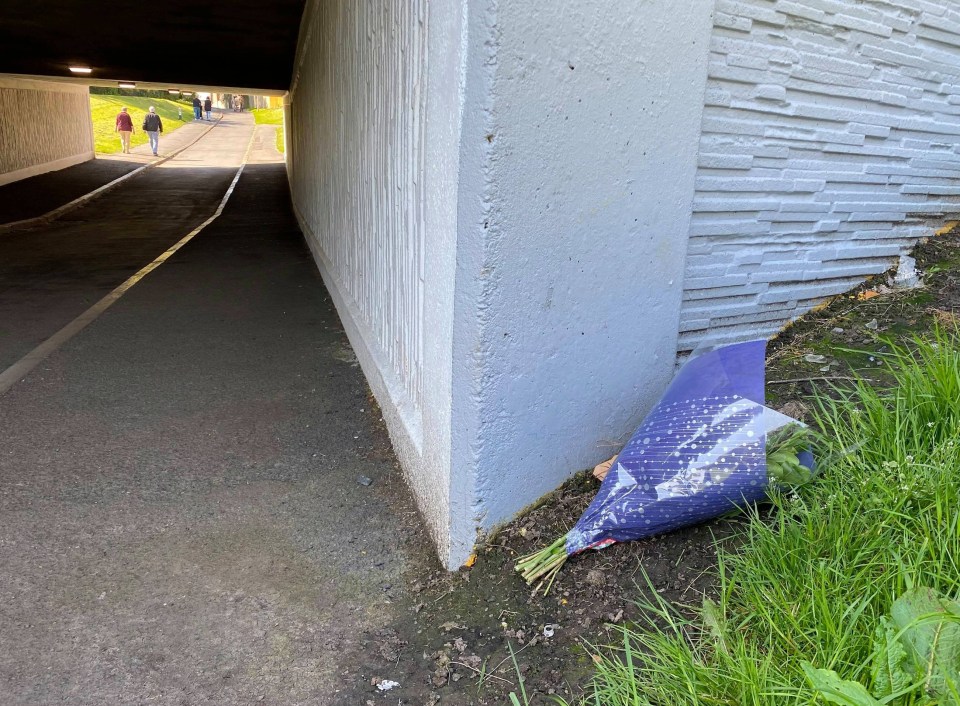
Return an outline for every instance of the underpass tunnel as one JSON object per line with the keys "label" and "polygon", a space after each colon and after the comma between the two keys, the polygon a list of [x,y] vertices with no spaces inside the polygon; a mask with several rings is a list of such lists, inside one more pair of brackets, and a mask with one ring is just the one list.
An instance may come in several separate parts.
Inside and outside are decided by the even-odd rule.
{"label": "underpass tunnel", "polygon": [[[245,13],[236,2],[216,8],[176,3],[169,18],[125,7],[125,20],[139,27],[131,64],[112,64],[104,52],[113,40],[100,34],[89,3],[0,8],[0,42],[16,47],[70,46],[73,54],[54,68],[0,61],[0,458],[0,704],[68,703],[331,703],[336,692],[368,686],[362,640],[391,621],[413,567],[439,568],[352,349],[291,206],[286,163],[249,111],[214,110],[214,119],[193,121],[161,136],[158,156],[143,152],[93,159],[88,87],[134,82],[138,88],[284,99],[303,6],[293,3],[283,56],[270,72],[270,46],[232,34],[196,32],[188,45],[163,41],[174,30],[236,20]],[[156,60],[172,50],[186,71],[163,73]],[[270,22],[258,14],[242,30],[269,34]],[[88,76],[66,76],[68,61],[87,64]],[[56,40],[44,45],[46,27]]]}
{"label": "underpass tunnel", "polygon": [[[602,440],[625,434],[654,400],[673,372],[710,41],[711,3],[695,3],[679,12],[656,0],[655,25],[632,16],[625,26],[619,5],[548,12],[523,3],[504,6],[492,0],[408,1],[284,0],[265,3],[173,0],[161,8],[131,5],[109,20],[80,0],[55,0],[44,4],[6,3],[0,11],[0,181],[36,179],[82,167],[92,155],[85,92],[95,86],[267,96],[283,102],[286,176],[290,207],[379,408],[399,462],[442,563],[450,569],[463,565],[481,537],[577,471],[601,461],[607,452]],[[240,125],[227,112],[212,136]],[[636,277],[637,261],[656,277]],[[612,278],[622,283],[616,289],[597,284]]]}
{"label": "underpass tunnel", "polygon": [[2,49],[0,53],[0,113],[5,127],[0,149],[0,185],[47,171],[64,168],[94,157],[88,105],[84,97],[87,87],[146,90],[192,95],[215,95],[220,108],[227,108],[227,96],[265,96],[281,102],[290,84],[299,26],[304,7],[303,0],[272,2],[267,10],[254,3],[193,3],[175,0],[162,9],[129,7],[119,11],[66,0],[33,7],[25,3],[8,3],[0,10]]}

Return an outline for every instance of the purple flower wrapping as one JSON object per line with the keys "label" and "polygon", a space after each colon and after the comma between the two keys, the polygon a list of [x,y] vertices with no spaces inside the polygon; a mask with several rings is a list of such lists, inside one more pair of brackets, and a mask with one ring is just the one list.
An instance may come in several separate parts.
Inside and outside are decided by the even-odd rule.
{"label": "purple flower wrapping", "polygon": [[720,347],[689,359],[617,457],[593,501],[567,536],[566,549],[568,554],[659,534],[712,519],[738,506],[763,498],[768,486],[766,463],[766,433],[793,420],[763,406],[765,341],[761,340]]}

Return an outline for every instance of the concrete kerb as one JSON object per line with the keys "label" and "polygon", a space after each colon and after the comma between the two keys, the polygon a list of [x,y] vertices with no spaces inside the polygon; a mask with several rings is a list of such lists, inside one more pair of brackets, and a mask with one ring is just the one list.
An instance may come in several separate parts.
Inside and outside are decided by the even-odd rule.
{"label": "concrete kerb", "polygon": [[94,190],[39,216],[19,220],[0,225],[0,235],[12,230],[17,230],[51,222],[57,218],[101,196],[127,180],[141,173],[147,169],[160,165],[174,158],[192,146],[218,125],[223,118],[223,114],[218,114],[217,120],[203,130],[199,135],[182,147],[168,155],[150,163],[142,166]]}

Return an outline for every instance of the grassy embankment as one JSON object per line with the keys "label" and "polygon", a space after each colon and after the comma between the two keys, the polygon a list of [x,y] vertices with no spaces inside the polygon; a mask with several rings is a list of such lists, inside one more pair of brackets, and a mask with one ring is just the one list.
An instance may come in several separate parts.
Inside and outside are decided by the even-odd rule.
{"label": "grassy embankment", "polygon": [[[960,333],[953,327],[901,345],[892,345],[884,360],[895,385],[884,391],[859,381],[846,391],[816,399],[821,478],[796,492],[773,497],[773,515],[752,513],[741,542],[719,550],[719,594],[682,615],[655,597],[647,604],[653,616],[648,623],[620,630],[620,644],[594,650],[597,674],[587,703],[611,706],[739,704],[766,705],[840,703],[852,706],[907,706],[960,704],[960,662],[960,607],[954,601],[960,593]],[[919,612],[911,619],[909,600],[916,601],[919,589],[927,590]]]}
{"label": "grassy embankment", "polygon": [[277,149],[280,153],[284,153],[284,143],[283,108],[268,109],[254,109],[250,111],[253,115],[257,124],[267,124],[279,126],[276,132],[276,145]]}
{"label": "grassy embankment", "polygon": [[[164,98],[106,95],[90,95],[96,153],[116,153],[121,151],[120,137],[115,131],[116,116],[125,105],[133,120],[134,130],[131,140],[131,148],[148,142],[148,138],[141,128],[142,123],[149,106],[153,105],[163,121],[165,135],[193,120],[192,105],[187,101],[176,101]],[[183,119],[178,120],[178,108],[182,111]]]}

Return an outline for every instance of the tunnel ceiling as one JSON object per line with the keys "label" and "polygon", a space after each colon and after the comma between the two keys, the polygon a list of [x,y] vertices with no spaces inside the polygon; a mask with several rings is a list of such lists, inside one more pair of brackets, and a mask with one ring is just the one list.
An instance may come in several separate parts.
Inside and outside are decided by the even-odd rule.
{"label": "tunnel ceiling", "polygon": [[72,76],[67,67],[73,63],[92,67],[91,80],[124,80],[163,83],[171,85],[234,86],[279,90],[288,89],[304,0],[165,0],[159,3],[138,2],[110,3],[91,0],[0,0],[0,73],[48,76]]}

